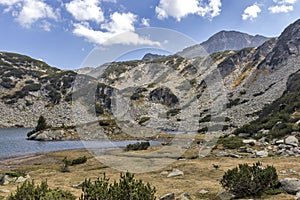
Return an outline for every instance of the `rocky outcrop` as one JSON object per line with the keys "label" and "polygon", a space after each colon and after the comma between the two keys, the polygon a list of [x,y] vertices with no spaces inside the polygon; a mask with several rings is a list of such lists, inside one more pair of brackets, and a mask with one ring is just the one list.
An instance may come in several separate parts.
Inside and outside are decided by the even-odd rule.
{"label": "rocky outcrop", "polygon": [[79,135],[76,130],[77,129],[66,129],[61,128],[57,129],[48,129],[36,132],[28,137],[29,140],[48,141],[54,141],[71,140],[77,140],[81,139]]}
{"label": "rocky outcrop", "polygon": [[150,101],[157,102],[161,103],[168,106],[174,106],[179,104],[179,100],[177,96],[168,88],[164,87],[160,87],[150,92],[149,97]]}
{"label": "rocky outcrop", "polygon": [[22,183],[29,179],[31,177],[28,174],[23,176],[24,175],[19,175],[16,173],[10,173],[8,174],[0,175],[0,185],[6,185],[14,183]]}
{"label": "rocky outcrop", "polygon": [[166,57],[167,56],[156,54],[148,53],[144,55],[142,59],[144,61],[149,61],[162,58]]}

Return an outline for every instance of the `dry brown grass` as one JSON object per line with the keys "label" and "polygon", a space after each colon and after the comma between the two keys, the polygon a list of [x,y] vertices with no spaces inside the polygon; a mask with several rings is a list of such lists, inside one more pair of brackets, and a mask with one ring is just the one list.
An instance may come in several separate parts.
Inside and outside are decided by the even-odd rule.
{"label": "dry brown grass", "polygon": [[[145,173],[137,173],[135,177],[149,183],[157,188],[157,197],[170,192],[174,192],[178,195],[184,192],[188,192],[194,199],[211,199],[222,189],[219,183],[220,179],[226,170],[233,168],[242,163],[253,163],[259,161],[266,165],[274,165],[279,173],[282,169],[290,169],[300,173],[299,158],[283,158],[271,157],[259,159],[249,158],[236,159],[232,158],[227,158],[207,157],[207,158],[188,160],[172,160],[171,164],[157,171],[153,171]],[[106,166],[100,162],[86,150],[74,150],[70,151],[55,152],[28,158],[7,160],[0,163],[0,169],[5,171],[9,170],[26,172],[38,183],[46,179],[51,187],[57,187],[68,190],[79,197],[81,193],[80,189],[72,188],[72,185],[79,184],[86,178],[94,179],[100,176],[104,173],[113,180],[118,179],[120,171]],[[71,160],[85,155],[89,160],[84,164],[73,166],[70,167],[71,173],[64,173],[60,172],[63,158],[67,157]],[[170,171],[175,168],[184,171],[184,176],[169,178],[165,175],[161,175],[160,172],[165,171]],[[280,195],[263,197],[263,199],[294,199],[293,195],[281,194]],[[108,152],[105,156],[116,159],[120,156],[124,156],[123,152],[119,150],[119,152],[115,151]],[[145,158],[144,154],[158,149],[160,147],[153,147],[156,149],[151,149],[146,151],[135,153],[135,157]],[[17,185],[13,184],[6,186],[0,186],[0,189],[8,189],[15,192]],[[291,177],[300,178],[300,174],[287,174],[285,175],[280,175],[280,178],[285,177]],[[210,192],[205,195],[200,195],[199,192],[202,188]],[[221,167],[217,169],[213,168],[212,164],[217,164]],[[162,163],[167,158],[159,158]],[[0,194],[0,196],[6,196],[9,194]]]}

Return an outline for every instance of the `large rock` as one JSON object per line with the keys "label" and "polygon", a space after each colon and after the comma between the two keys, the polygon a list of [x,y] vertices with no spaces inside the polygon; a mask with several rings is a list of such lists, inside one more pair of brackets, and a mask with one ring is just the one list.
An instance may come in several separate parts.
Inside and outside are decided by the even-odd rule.
{"label": "large rock", "polygon": [[169,173],[167,177],[169,178],[170,177],[180,176],[184,175],[184,172],[182,171],[177,169],[173,169],[172,172]]}
{"label": "large rock", "polygon": [[299,142],[297,138],[294,136],[288,136],[285,140],[285,144],[289,145],[298,146]]}
{"label": "large rock", "polygon": [[285,179],[281,179],[280,182],[282,186],[282,187],[286,192],[290,194],[294,194],[294,195],[298,192],[300,191],[300,180],[295,178],[283,178]]}
{"label": "large rock", "polygon": [[264,150],[260,151],[256,151],[255,153],[255,157],[259,157],[260,158],[269,156],[268,155],[268,151]]}
{"label": "large rock", "polygon": [[26,177],[21,176],[17,178],[15,182],[18,183],[22,183],[29,179],[31,177],[28,175],[24,176]]}
{"label": "large rock", "polygon": [[50,139],[46,133],[42,132],[42,133],[35,135],[37,136],[33,139],[40,141],[45,141],[50,140]]}
{"label": "large rock", "polygon": [[6,174],[1,177],[0,178],[0,185],[7,185],[11,183],[20,183],[24,182],[30,178],[30,176],[29,175],[16,177],[12,177]]}

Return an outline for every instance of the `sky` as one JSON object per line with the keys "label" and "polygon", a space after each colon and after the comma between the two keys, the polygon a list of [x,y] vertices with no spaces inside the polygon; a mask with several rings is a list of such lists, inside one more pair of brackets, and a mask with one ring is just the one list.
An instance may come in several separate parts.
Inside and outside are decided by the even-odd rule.
{"label": "sky", "polygon": [[159,52],[174,53],[190,45],[201,43],[214,34],[222,30],[236,30],[254,35],[258,34],[270,37],[279,36],[286,26],[300,18],[300,0],[174,0],[0,0],[0,52],[14,52],[30,56],[36,59],[42,60],[53,66],[63,69],[76,69],[80,67],[95,67],[105,62],[126,59],[139,59],[145,52]]}

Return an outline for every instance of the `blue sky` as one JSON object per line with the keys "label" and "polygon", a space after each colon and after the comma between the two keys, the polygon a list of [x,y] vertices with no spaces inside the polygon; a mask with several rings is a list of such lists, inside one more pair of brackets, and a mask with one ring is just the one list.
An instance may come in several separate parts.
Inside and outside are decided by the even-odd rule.
{"label": "blue sky", "polygon": [[[85,62],[87,58],[95,48],[104,52],[97,58],[116,58],[118,54],[134,49],[144,48],[149,49],[161,49],[174,52],[193,43],[199,43],[207,39],[216,32],[223,30],[236,30],[255,35],[259,34],[271,37],[279,35],[287,25],[300,18],[300,0],[169,0],[48,0],[0,0],[0,51],[6,51],[19,53],[43,60],[53,66],[65,69],[73,69],[91,65],[95,65],[99,63]],[[157,31],[148,27],[164,28],[164,31]],[[181,42],[181,36],[188,38],[185,42]],[[167,42],[167,48],[163,48]]]}

